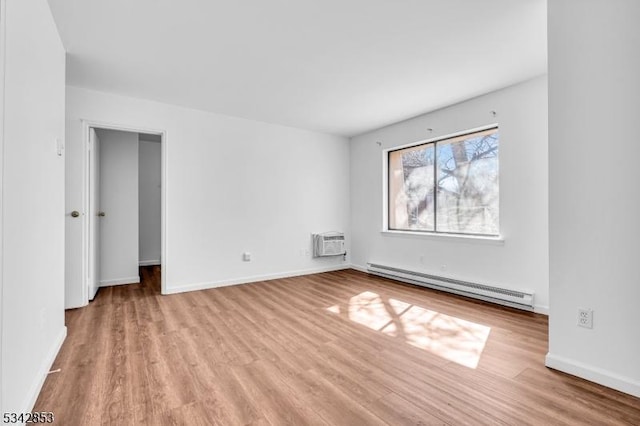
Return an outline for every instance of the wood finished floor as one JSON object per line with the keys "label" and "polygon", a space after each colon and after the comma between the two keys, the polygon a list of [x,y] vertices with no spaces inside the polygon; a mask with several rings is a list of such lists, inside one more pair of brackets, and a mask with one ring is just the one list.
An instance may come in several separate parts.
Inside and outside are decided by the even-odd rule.
{"label": "wood finished floor", "polygon": [[66,312],[68,336],[52,368],[61,372],[49,374],[33,411],[53,411],[59,425],[316,425],[437,425],[523,425],[640,424],[640,399],[543,367],[547,345],[547,318],[403,284],[349,270],[166,296],[159,295],[159,268],[142,268],[142,284],[102,288],[90,306]]}

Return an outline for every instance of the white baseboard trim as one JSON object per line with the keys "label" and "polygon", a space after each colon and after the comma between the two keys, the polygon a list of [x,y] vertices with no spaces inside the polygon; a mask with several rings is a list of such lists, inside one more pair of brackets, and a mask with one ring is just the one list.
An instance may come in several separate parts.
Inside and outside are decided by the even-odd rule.
{"label": "white baseboard trim", "polygon": [[56,338],[43,361],[34,381],[28,393],[21,410],[17,411],[24,413],[31,412],[35,404],[43,385],[67,335],[67,327],[64,325]]}
{"label": "white baseboard trim", "polygon": [[534,308],[534,312],[540,314],[542,314],[548,316],[549,314],[549,306],[543,305],[535,305]]}
{"label": "white baseboard trim", "polygon": [[362,266],[353,264],[349,266],[351,267],[350,268],[358,271],[368,273],[367,267],[366,266]]}
{"label": "white baseboard trim", "polygon": [[161,265],[161,260],[157,259],[158,260],[143,260],[139,261],[139,266],[150,266]]}
{"label": "white baseboard trim", "polygon": [[100,285],[94,287],[92,286],[89,287],[89,301],[90,301],[94,300],[97,293],[100,287]]}
{"label": "white baseboard trim", "polygon": [[228,286],[263,281],[299,276],[307,275],[340,270],[350,269],[351,265],[347,264],[343,264],[302,270],[291,271],[280,273],[253,276],[230,280],[189,284],[173,287],[167,286],[166,292],[163,294],[172,294],[209,289]]}
{"label": "white baseboard trim", "polygon": [[129,284],[133,284],[140,283],[140,276],[135,276],[131,277],[128,277],[108,280],[100,281],[99,286],[100,284],[100,287],[120,285]]}
{"label": "white baseboard trim", "polygon": [[547,353],[545,360],[545,365],[550,368],[564,372],[602,385],[640,398],[640,382],[599,368],[566,358]]}

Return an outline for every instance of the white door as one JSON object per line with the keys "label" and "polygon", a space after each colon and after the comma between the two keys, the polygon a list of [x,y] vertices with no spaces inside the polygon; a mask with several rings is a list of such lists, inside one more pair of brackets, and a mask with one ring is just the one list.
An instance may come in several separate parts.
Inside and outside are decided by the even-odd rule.
{"label": "white door", "polygon": [[88,141],[90,134],[90,127],[84,127],[85,136],[83,136],[81,144],[68,143],[66,147],[65,174],[65,209],[66,213],[65,228],[65,309],[82,307],[88,303],[87,284],[88,273],[87,268],[87,259],[86,234],[88,203],[85,193],[85,182],[90,153]]}
{"label": "white door", "polygon": [[93,300],[99,288],[100,272],[100,220],[103,214],[100,210],[100,142],[95,130],[91,127],[89,138],[89,157],[88,162],[89,184],[89,210],[88,214],[89,240],[88,293],[89,300]]}

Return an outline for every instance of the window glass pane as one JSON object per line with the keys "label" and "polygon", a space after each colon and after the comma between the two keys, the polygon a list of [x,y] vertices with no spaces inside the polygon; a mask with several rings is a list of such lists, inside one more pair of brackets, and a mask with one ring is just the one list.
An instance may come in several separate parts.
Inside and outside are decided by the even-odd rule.
{"label": "window glass pane", "polygon": [[499,167],[498,158],[499,136],[497,129],[492,130],[443,141],[437,143],[437,231],[442,232],[493,235],[499,235]]}
{"label": "window glass pane", "polygon": [[433,143],[391,152],[389,154],[389,228],[399,230],[411,230],[434,231],[434,175],[435,149]]}

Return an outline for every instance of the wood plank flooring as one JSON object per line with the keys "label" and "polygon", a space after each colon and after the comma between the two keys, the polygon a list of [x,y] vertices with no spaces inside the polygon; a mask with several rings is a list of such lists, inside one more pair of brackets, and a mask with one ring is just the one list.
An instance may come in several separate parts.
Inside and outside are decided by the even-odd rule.
{"label": "wood plank flooring", "polygon": [[102,288],[90,306],[67,312],[68,336],[53,367],[62,371],[49,374],[34,410],[55,412],[56,424],[67,425],[523,425],[640,425],[640,399],[543,367],[547,347],[547,318],[399,283],[349,270],[166,296],[159,295],[159,268],[141,268],[142,284]]}

